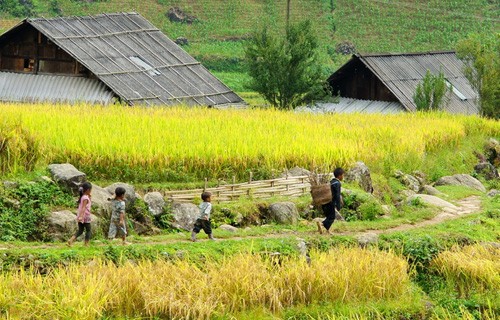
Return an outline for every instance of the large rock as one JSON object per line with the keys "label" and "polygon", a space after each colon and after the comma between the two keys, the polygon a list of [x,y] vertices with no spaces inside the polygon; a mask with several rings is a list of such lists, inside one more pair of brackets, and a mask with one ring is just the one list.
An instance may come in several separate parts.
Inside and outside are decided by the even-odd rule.
{"label": "large rock", "polygon": [[182,23],[191,24],[194,22],[198,21],[197,17],[186,14],[183,10],[178,7],[173,7],[169,9],[169,10],[166,14],[166,15],[169,19],[171,22],[175,22]]}
{"label": "large rock", "polygon": [[172,206],[172,213],[174,220],[172,226],[179,229],[192,230],[194,224],[199,215],[200,210],[197,206],[191,203],[176,203],[174,202]]}
{"label": "large rock", "polygon": [[424,203],[430,205],[435,206],[441,208],[448,208],[453,209],[455,210],[459,208],[455,206],[455,205],[442,199],[435,196],[424,194],[415,194],[411,196],[406,200],[410,203],[417,198]]}
{"label": "large rock", "polygon": [[218,227],[218,229],[219,229],[234,233],[238,231],[238,228],[235,227],[230,225],[224,224],[223,224]]}
{"label": "large rock", "polygon": [[457,175],[450,176],[446,176],[439,179],[439,180],[434,184],[438,186],[445,185],[452,185],[465,186],[482,192],[486,192],[486,190],[483,184],[478,180],[470,175],[466,174],[455,174]]}
{"label": "large rock", "polygon": [[126,191],[125,195],[126,209],[129,210],[134,204],[138,197],[133,186],[125,183],[118,182],[111,185],[105,188],[108,192],[114,195],[116,187],[123,187]]}
{"label": "large rock", "polygon": [[309,170],[302,168],[298,167],[294,167],[284,172],[279,176],[280,178],[291,177],[302,176],[306,176],[310,175],[311,172]]}
{"label": "large rock", "polygon": [[485,151],[486,157],[489,163],[493,164],[495,166],[499,166],[500,164],[500,142],[494,138],[490,138],[486,144],[485,147]]}
{"label": "large rock", "polygon": [[[62,210],[64,211],[52,212],[47,219],[48,226],[48,230],[49,237],[53,240],[60,240],[65,241],[69,239],[73,234],[75,234],[78,228],[76,218],[76,214],[68,210]],[[100,232],[100,222],[99,218],[94,215],[91,215],[91,227],[93,235]]]}
{"label": "large rock", "polygon": [[154,216],[158,216],[162,214],[165,206],[165,201],[161,193],[159,192],[149,192],[151,193],[147,193],[144,197],[144,201],[147,205],[150,213]]}
{"label": "large rock", "polygon": [[493,180],[499,178],[499,174],[496,168],[491,163],[487,162],[483,162],[474,166],[474,169],[477,174],[481,175],[487,180]]}
{"label": "large rock", "polygon": [[134,232],[138,235],[153,235],[161,233],[161,230],[148,223],[141,223],[137,221],[133,220],[132,221]]}
{"label": "large rock", "polygon": [[75,194],[78,194],[78,189],[81,183],[86,182],[86,174],[78,170],[72,165],[68,163],[64,164],[49,164],[48,168],[55,182],[56,182],[62,187],[67,189]]}
{"label": "large rock", "polygon": [[363,248],[364,248],[372,244],[376,244],[377,243],[379,238],[378,234],[371,232],[366,232],[368,233],[363,233],[357,236],[358,245]]}
{"label": "large rock", "polygon": [[495,189],[493,189],[491,190],[487,193],[488,198],[489,197],[494,197],[500,195],[500,190]]}
{"label": "large rock", "polygon": [[406,174],[398,170],[398,171],[395,172],[395,176],[404,186],[410,190],[418,193],[421,187],[419,180],[413,176],[408,174]]}
{"label": "large rock", "polygon": [[279,202],[269,205],[269,219],[279,224],[296,224],[299,218],[299,214],[297,209],[295,203],[291,202]]}
{"label": "large rock", "polygon": [[365,191],[369,193],[373,193],[373,187],[370,172],[367,166],[362,162],[357,162],[354,167],[349,170],[345,173],[344,180],[347,182],[355,182]]}
{"label": "large rock", "polygon": [[95,207],[94,214],[100,217],[109,218],[111,215],[112,204],[110,200],[109,200],[113,195],[106,189],[96,185],[93,185],[91,195],[92,206]]}
{"label": "large rock", "polygon": [[444,196],[444,194],[435,188],[429,185],[424,185],[422,188],[421,192],[424,194],[441,197],[442,196]]}

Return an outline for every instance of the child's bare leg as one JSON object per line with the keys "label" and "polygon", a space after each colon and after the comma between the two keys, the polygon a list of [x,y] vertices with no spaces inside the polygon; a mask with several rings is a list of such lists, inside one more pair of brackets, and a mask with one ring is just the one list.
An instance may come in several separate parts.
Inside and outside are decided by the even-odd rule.
{"label": "child's bare leg", "polygon": [[76,238],[74,235],[68,240],[67,245],[70,246],[71,246],[76,239]]}

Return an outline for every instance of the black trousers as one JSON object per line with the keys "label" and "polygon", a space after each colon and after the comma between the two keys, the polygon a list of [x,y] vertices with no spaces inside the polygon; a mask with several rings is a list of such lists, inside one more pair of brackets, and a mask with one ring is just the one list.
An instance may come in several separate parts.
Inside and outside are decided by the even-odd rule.
{"label": "black trousers", "polygon": [[81,235],[82,235],[84,231],[85,229],[85,241],[89,241],[91,236],[91,223],[86,223],[78,222],[78,230],[75,235],[75,238],[77,238]]}
{"label": "black trousers", "polygon": [[212,233],[211,224],[210,220],[198,219],[197,219],[194,225],[193,232],[198,233],[199,233],[202,228],[207,235],[208,235]]}
{"label": "black trousers", "polygon": [[331,226],[334,222],[335,218],[335,207],[333,204],[333,202],[329,202],[329,203],[322,205],[322,209],[326,218],[325,219],[323,222],[323,227],[324,225],[325,229],[329,230]]}

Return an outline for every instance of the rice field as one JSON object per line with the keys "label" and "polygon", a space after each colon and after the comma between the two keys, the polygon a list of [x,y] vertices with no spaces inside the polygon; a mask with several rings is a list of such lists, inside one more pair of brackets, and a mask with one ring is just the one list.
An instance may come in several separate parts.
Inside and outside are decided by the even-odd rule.
{"label": "rice field", "polygon": [[462,248],[456,248],[450,251],[445,251],[439,254],[434,260],[431,267],[446,278],[450,285],[456,289],[461,297],[467,297],[474,292],[493,292],[497,294],[497,303],[500,303],[500,249],[492,246],[482,245],[475,245]]}
{"label": "rice field", "polygon": [[310,265],[304,259],[292,258],[269,259],[249,254],[236,255],[217,262],[208,260],[202,266],[186,261],[145,261],[118,266],[97,261],[82,265],[62,266],[45,275],[23,270],[18,272],[0,273],[0,314],[12,319],[106,319],[137,317],[172,319],[205,319],[263,308],[269,312],[278,314],[290,307],[324,303],[361,304],[377,301],[397,302],[405,303],[410,300],[419,300],[419,294],[412,288],[407,261],[391,253],[374,250],[338,248],[326,253],[312,253]]}
{"label": "rice field", "polygon": [[[379,167],[389,162],[395,165],[412,164],[416,165],[427,153],[459,144],[466,135],[475,134],[498,136],[500,132],[500,123],[475,117],[455,116],[440,113],[428,114],[372,115],[348,114],[320,114],[285,112],[271,109],[221,110],[216,109],[179,107],[172,108],[104,107],[83,105],[17,104],[1,104],[0,127],[15,127],[32,141],[29,145],[37,144],[41,155],[35,156],[38,166],[56,162],[70,162],[93,178],[122,178],[132,180],[153,181],[182,179],[183,174],[198,178],[229,178],[233,175],[245,178],[249,170],[268,178],[273,172],[296,166],[308,168],[343,166],[347,167],[359,160]],[[25,166],[19,165],[12,167],[24,170]]]}

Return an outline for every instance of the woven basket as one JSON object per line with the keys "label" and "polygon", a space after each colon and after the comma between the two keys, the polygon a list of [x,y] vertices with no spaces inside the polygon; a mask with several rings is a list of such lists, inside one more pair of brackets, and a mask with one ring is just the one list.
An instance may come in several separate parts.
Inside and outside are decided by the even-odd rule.
{"label": "woven basket", "polygon": [[323,184],[319,185],[312,185],[311,188],[311,193],[314,205],[322,205],[328,203],[332,201],[332,195],[330,187],[330,184]]}

